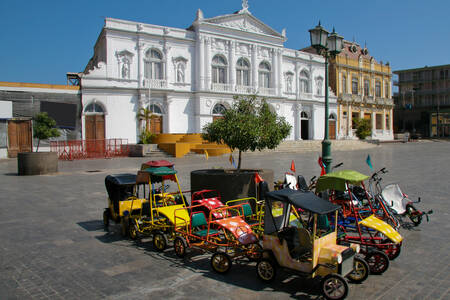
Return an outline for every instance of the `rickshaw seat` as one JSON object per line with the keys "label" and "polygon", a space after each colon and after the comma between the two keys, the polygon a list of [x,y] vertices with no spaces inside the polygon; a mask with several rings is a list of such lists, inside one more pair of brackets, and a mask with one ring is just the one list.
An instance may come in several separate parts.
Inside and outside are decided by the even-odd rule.
{"label": "rickshaw seat", "polygon": [[244,217],[247,217],[253,215],[253,212],[251,207],[250,204],[246,203],[245,202],[242,206],[243,209]]}
{"label": "rickshaw seat", "polygon": [[[192,215],[191,220],[192,230],[194,231],[195,228],[203,226],[207,226],[207,222],[205,216],[203,212],[198,212],[193,214]],[[202,229],[204,230],[200,230],[193,232],[193,234],[202,237],[206,236],[208,233],[208,229]],[[212,234],[217,234],[218,232],[217,230],[211,229],[209,231],[210,236]]]}
{"label": "rickshaw seat", "polygon": [[303,228],[297,228],[298,236],[298,246],[296,246],[293,252],[294,252],[297,257],[300,257],[308,253],[312,253],[313,246],[310,232],[307,230]]}
{"label": "rickshaw seat", "polygon": [[147,172],[142,171],[138,171],[136,178],[136,184],[148,184],[150,181],[150,174]]}

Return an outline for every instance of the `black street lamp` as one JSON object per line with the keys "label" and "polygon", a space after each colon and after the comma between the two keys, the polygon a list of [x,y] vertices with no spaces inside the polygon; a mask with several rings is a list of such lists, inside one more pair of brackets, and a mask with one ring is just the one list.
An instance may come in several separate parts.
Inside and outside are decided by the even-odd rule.
{"label": "black street lamp", "polygon": [[322,159],[328,174],[331,170],[331,164],[332,160],[331,153],[331,142],[329,139],[329,110],[328,87],[328,59],[333,58],[341,52],[343,37],[337,34],[334,28],[331,34],[321,26],[320,22],[315,28],[309,30],[311,42],[311,46],[316,49],[317,53],[325,58],[325,128],[324,139],[322,142]]}

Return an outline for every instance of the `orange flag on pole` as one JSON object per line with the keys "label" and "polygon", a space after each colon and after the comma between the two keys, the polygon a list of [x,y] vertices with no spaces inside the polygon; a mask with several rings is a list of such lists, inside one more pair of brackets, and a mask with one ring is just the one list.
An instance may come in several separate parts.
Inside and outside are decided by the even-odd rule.
{"label": "orange flag on pole", "polygon": [[257,183],[261,182],[265,180],[257,173],[259,172],[255,172],[255,179],[254,177],[255,184],[259,184]]}
{"label": "orange flag on pole", "polygon": [[292,160],[291,165],[291,166],[290,170],[295,173],[296,173],[295,165],[294,160]]}

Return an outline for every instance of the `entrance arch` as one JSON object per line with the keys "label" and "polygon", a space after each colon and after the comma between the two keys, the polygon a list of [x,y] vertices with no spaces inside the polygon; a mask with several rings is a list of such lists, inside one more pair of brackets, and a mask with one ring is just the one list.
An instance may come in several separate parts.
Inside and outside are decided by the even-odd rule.
{"label": "entrance arch", "polygon": [[85,128],[85,140],[92,140],[105,139],[105,111],[102,105],[95,101],[86,106],[84,110]]}
{"label": "entrance arch", "polygon": [[152,116],[150,122],[150,132],[153,134],[161,134],[163,131],[163,120],[162,111],[159,105],[154,104],[150,104],[152,105],[149,105],[149,110],[152,111]]}
{"label": "entrance arch", "polygon": [[303,111],[302,111],[300,115],[301,128],[301,132],[300,135],[302,140],[308,140],[309,138],[309,124],[310,118],[307,112]]}

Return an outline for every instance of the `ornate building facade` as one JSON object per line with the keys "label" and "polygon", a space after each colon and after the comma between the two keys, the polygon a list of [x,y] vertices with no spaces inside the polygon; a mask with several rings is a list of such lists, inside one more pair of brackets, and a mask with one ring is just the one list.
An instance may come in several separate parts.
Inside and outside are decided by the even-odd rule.
{"label": "ornate building facade", "polygon": [[[234,95],[246,95],[255,94],[266,98],[272,109],[280,116],[284,117],[293,127],[288,140],[322,139],[324,130],[324,59],[318,55],[285,48],[286,30],[279,33],[252,15],[244,1],[242,9],[235,13],[206,19],[202,11],[198,9],[194,23],[187,29],[173,28],[109,18],[105,19],[105,24],[94,47],[94,54],[81,76],[83,115],[83,139],[104,138],[127,138],[129,142],[136,142],[141,126],[136,117],[139,108],[148,107],[158,116],[152,120],[152,130],[156,133],[199,133],[205,125],[217,117],[232,104]],[[330,96],[330,117],[336,119],[338,114],[335,95]]]}
{"label": "ornate building facade", "polygon": [[376,61],[374,57],[370,55],[366,47],[363,48],[355,42],[344,41],[342,50],[340,54],[334,58],[330,60],[329,73],[330,78],[329,83],[330,87],[337,96],[338,110],[337,128],[338,128],[337,138],[346,139],[356,138],[355,133],[354,119],[359,118],[370,119],[372,127],[372,138],[382,140],[393,140],[393,104],[391,88],[392,84],[392,73],[389,64],[385,64]]}

